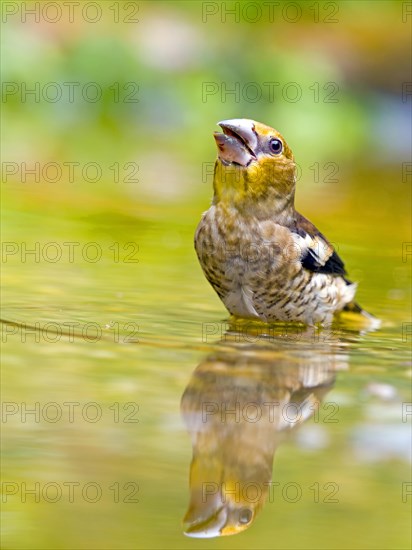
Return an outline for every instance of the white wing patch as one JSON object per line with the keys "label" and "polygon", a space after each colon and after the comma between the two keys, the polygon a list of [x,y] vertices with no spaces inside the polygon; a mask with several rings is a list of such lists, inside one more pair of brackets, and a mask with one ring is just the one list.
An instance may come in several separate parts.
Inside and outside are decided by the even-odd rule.
{"label": "white wing patch", "polygon": [[300,250],[301,256],[304,256],[307,252],[311,255],[315,262],[321,266],[325,265],[333,253],[333,247],[322,239],[320,236],[316,235],[313,237],[306,233],[304,238],[297,233],[293,233],[292,237],[295,243]]}

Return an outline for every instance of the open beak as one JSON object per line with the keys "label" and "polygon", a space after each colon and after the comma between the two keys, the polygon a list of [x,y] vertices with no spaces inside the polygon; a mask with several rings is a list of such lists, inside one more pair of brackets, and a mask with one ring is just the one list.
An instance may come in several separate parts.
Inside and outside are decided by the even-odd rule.
{"label": "open beak", "polygon": [[218,155],[221,161],[225,164],[229,164],[233,163],[242,166],[248,166],[253,160],[257,160],[255,152],[258,144],[256,135],[254,131],[254,125],[253,121],[246,119],[232,119],[222,121],[218,123],[221,126],[223,133],[214,132],[214,136],[218,149]]}
{"label": "open beak", "polygon": [[211,538],[221,536],[221,532],[225,525],[227,520],[227,512],[223,506],[216,510],[208,517],[190,518],[186,515],[184,522],[186,526],[184,533],[186,536],[196,538]]}

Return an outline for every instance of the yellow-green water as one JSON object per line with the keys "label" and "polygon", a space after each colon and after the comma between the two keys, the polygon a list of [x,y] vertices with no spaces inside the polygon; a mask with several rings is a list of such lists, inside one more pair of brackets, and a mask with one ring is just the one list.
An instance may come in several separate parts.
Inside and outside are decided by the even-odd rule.
{"label": "yellow-green water", "polygon": [[[410,548],[412,490],[410,468],[411,384],[410,85],[410,2],[343,1],[335,2],[90,2],[87,9],[64,1],[60,19],[55,2],[2,2],[2,257],[2,547],[13,549],[238,548],[341,549]],[[350,318],[319,333],[292,328],[229,323],[226,311],[200,271],[193,247],[194,230],[211,197],[216,121],[239,117],[252,118],[279,129],[293,150],[299,169],[296,206],[332,241],[345,262],[351,280],[359,281],[358,302],[382,321],[380,329],[370,332]],[[230,537],[201,540],[184,536],[214,515],[219,522],[230,507],[229,529],[236,530],[236,520],[253,519],[247,531]],[[285,420],[302,406],[302,418],[292,427]],[[102,94],[99,100],[88,99],[97,88]],[[73,83],[73,101],[67,83]]]}
{"label": "yellow-green water", "polygon": [[[3,511],[6,520],[3,546],[10,548],[405,548],[409,547],[410,505],[410,349],[409,284],[410,256],[402,256],[402,242],[408,241],[401,215],[405,200],[394,193],[390,210],[378,194],[366,196],[370,181],[348,180],[345,201],[337,201],[332,187],[321,189],[332,209],[323,211],[322,229],[338,242],[351,274],[360,281],[359,302],[383,321],[376,332],[361,331],[353,321],[316,334],[298,334],[291,328],[229,327],[226,312],[203,277],[192,247],[192,233],[205,202],[169,208],[160,206],[143,219],[133,215],[133,205],[114,201],[110,208],[89,197],[90,216],[59,202],[60,216],[35,197],[41,187],[3,187],[9,209],[4,214],[3,242],[9,243],[3,258],[3,444]],[[262,458],[265,446],[275,445],[272,493],[248,530],[238,536],[202,541],[184,537],[182,521],[189,504],[189,472],[192,455],[189,410],[200,412],[205,403],[213,403],[204,441],[194,446],[200,464],[191,489],[231,477],[232,482],[270,465],[271,458]],[[218,417],[224,404],[239,402],[241,415],[247,403],[262,400],[289,402],[292,387],[310,395],[314,386],[323,400],[318,413],[281,439],[278,424],[234,423]],[[305,194],[305,213],[316,220],[316,187]],[[348,217],[355,199],[365,208],[365,216]],[[206,373],[213,382],[202,382],[197,372]],[[84,258],[93,258],[97,249],[102,257],[93,263]],[[67,242],[76,243],[70,258]],[[391,179],[379,182],[381,193]],[[269,480],[264,477],[255,480],[261,486]],[[47,200],[60,200],[41,191]],[[234,462],[240,471],[230,474]],[[57,249],[62,257],[53,263]],[[126,251],[125,243],[136,243]]]}

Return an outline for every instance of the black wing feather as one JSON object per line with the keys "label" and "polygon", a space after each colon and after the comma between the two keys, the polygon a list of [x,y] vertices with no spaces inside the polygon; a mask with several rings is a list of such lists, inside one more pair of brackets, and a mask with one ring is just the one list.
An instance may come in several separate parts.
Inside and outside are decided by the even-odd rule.
{"label": "black wing feather", "polygon": [[301,259],[302,266],[312,272],[320,273],[344,276],[346,273],[343,262],[336,252],[334,251],[328,260],[322,265],[318,260],[316,256],[312,250],[308,249]]}
{"label": "black wing feather", "polygon": [[[303,254],[301,258],[301,262],[304,268],[312,272],[342,276],[349,285],[350,283],[344,276],[347,274],[342,260],[334,249],[332,253],[326,261],[322,261],[314,249],[308,248]],[[325,243],[325,247],[333,248],[326,237],[308,220],[301,215],[297,213],[297,217],[291,230],[304,238],[308,235],[312,238],[316,237],[320,239]]]}

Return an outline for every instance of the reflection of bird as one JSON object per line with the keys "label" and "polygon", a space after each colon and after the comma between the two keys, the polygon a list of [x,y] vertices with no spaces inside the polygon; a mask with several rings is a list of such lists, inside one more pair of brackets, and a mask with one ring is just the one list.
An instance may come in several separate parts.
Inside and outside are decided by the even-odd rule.
{"label": "reflection of bird", "polygon": [[347,280],[343,262],[329,242],[312,223],[296,211],[294,205],[296,166],[292,152],[283,137],[275,130],[263,124],[247,119],[235,119],[219,122],[224,133],[214,133],[219,152],[215,167],[213,204],[203,216],[195,235],[195,247],[205,275],[231,314],[242,317],[257,317],[265,321],[296,321],[310,324],[331,322],[334,314],[343,310],[360,312],[369,317],[354,301],[356,285]]}
{"label": "reflection of bird", "polygon": [[191,496],[189,508],[185,517],[185,534],[194,537],[212,537],[239,533],[249,527],[267,498],[271,483],[273,458],[284,431],[299,424],[311,416],[322,398],[334,384],[334,371],[343,364],[338,364],[335,356],[317,352],[310,349],[286,353],[278,349],[270,350],[251,346],[247,351],[227,348],[208,357],[197,367],[182,397],[181,408],[184,419],[192,438],[193,456],[190,471],[190,484]]}

